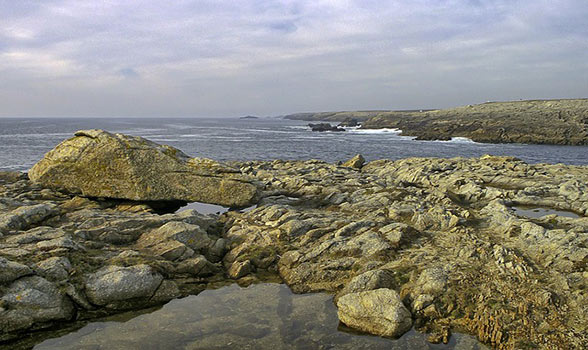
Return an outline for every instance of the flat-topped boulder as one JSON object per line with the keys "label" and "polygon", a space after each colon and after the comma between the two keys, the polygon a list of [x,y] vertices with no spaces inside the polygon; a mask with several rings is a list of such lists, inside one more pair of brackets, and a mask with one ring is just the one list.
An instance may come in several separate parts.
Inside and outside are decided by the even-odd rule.
{"label": "flat-topped boulder", "polygon": [[74,137],[64,141],[47,153],[43,159],[33,166],[29,173],[30,180],[45,186],[88,197],[96,197],[126,199],[137,201],[170,201],[203,202],[232,207],[244,207],[252,204],[256,200],[257,188],[238,170],[209,159],[191,158],[182,152],[170,146],[157,144],[143,138],[111,133],[101,130],[85,130],[76,132]]}

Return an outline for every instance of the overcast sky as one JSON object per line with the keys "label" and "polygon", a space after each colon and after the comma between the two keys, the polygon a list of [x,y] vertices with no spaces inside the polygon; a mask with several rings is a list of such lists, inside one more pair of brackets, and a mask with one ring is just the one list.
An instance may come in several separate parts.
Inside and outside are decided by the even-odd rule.
{"label": "overcast sky", "polygon": [[304,111],[448,107],[494,100],[588,97],[588,0],[427,0],[386,1],[382,0],[334,1],[315,0],[283,1],[242,0],[235,1],[57,0],[0,0],[0,116],[199,116],[274,115]]}

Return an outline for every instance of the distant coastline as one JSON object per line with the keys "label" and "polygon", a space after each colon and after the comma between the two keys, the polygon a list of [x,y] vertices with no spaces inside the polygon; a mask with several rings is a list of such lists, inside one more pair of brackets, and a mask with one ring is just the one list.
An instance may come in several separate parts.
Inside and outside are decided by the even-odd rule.
{"label": "distant coastline", "polygon": [[588,98],[577,99],[531,100],[500,102],[490,102],[447,109],[433,110],[389,110],[298,113],[283,116],[287,119],[313,121],[341,121],[351,118],[361,121],[363,129],[396,128],[402,130],[402,135],[415,137],[420,140],[448,140],[454,137],[465,137],[477,142],[490,143],[516,143],[570,145],[588,145]]}

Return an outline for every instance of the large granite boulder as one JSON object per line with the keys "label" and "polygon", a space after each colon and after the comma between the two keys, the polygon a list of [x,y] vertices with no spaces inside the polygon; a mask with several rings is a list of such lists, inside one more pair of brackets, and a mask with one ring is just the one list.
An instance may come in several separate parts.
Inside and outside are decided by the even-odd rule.
{"label": "large granite boulder", "polygon": [[169,201],[206,202],[231,207],[245,207],[254,203],[258,189],[244,177],[238,170],[208,159],[190,158],[180,151],[170,146],[157,144],[143,138],[111,133],[101,130],[86,130],[76,132],[74,137],[63,142],[50,152],[30,170],[29,175],[31,180],[49,187],[64,190],[70,193],[93,197],[115,198],[142,201]]}

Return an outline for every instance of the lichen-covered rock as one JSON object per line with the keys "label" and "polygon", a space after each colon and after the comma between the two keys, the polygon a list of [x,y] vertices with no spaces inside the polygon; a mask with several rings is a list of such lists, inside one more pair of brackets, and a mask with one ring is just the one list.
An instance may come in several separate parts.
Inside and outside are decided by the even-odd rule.
{"label": "lichen-covered rock", "polygon": [[31,274],[32,270],[28,266],[15,262],[6,259],[0,256],[0,283],[8,283],[21,277]]}
{"label": "lichen-covered rock", "polygon": [[432,267],[426,269],[422,271],[416,283],[415,290],[424,293],[436,295],[442,293],[447,285],[448,277],[446,272],[443,268],[437,267]]}
{"label": "lichen-covered rock", "polygon": [[29,171],[30,180],[52,188],[63,189],[71,193],[92,197],[118,198],[140,201],[194,201],[211,203],[232,207],[244,207],[252,204],[256,197],[257,188],[249,182],[236,170],[208,159],[192,159],[173,147],[157,144],[142,138],[110,133],[102,130],[77,131],[74,137],[63,142],[50,152]]}
{"label": "lichen-covered rock", "polygon": [[146,248],[156,254],[164,257],[169,260],[182,260],[191,257],[196,252],[201,254],[208,255],[210,248],[216,243],[207,234],[207,233],[198,226],[182,222],[172,221],[150,232],[143,234],[137,242],[138,246]]}
{"label": "lichen-covered rock", "polygon": [[360,154],[358,154],[352,158],[344,163],[343,162],[343,166],[350,167],[358,169],[361,169],[365,163],[365,158]]}
{"label": "lichen-covered rock", "polygon": [[232,264],[229,268],[227,272],[230,277],[234,279],[238,279],[245,276],[253,271],[253,267],[250,260],[247,260],[243,261],[237,261]]}
{"label": "lichen-covered rock", "polygon": [[151,302],[158,303],[166,302],[172,299],[179,297],[181,293],[177,285],[174,281],[168,280],[164,280],[159,286],[153,295],[150,299]]}
{"label": "lichen-covered rock", "polygon": [[27,229],[29,226],[42,221],[51,216],[57,214],[57,210],[55,205],[43,203],[29,206],[22,206],[6,214],[0,215],[0,236],[3,232],[5,234],[9,232]]}
{"label": "lichen-covered rock", "polygon": [[219,268],[215,265],[210,262],[202,255],[199,255],[192,258],[185,260],[180,264],[178,266],[177,270],[178,272],[200,277],[205,276],[209,276],[219,272]]}
{"label": "lichen-covered rock", "polygon": [[58,281],[67,279],[70,271],[72,270],[72,265],[68,258],[64,257],[51,257],[36,264],[36,269],[37,273],[41,275],[50,280]]}
{"label": "lichen-covered rock", "polygon": [[385,270],[371,270],[359,275],[354,277],[344,288],[339,295],[343,295],[351,293],[355,293],[383,288],[392,288],[396,287],[395,285],[394,276],[392,272]]}
{"label": "lichen-covered rock", "polygon": [[37,243],[36,245],[39,250],[45,250],[49,251],[51,250],[58,249],[75,250],[80,249],[79,245],[74,242],[71,237],[65,236],[49,240],[45,240]]}
{"label": "lichen-covered rock", "polygon": [[117,304],[117,302],[139,299],[146,301],[150,299],[163,280],[162,276],[147,265],[137,265],[128,267],[112,266],[107,266],[90,275],[87,279],[85,285],[86,294],[90,302],[96,305],[100,305]]}
{"label": "lichen-covered rock", "polygon": [[58,289],[56,285],[38,276],[28,276],[20,279],[12,283],[4,292],[0,300],[3,304],[3,308],[0,312],[0,340],[9,333],[29,328],[33,326],[38,327],[48,326],[50,321],[62,321],[72,319],[74,311],[73,303]]}
{"label": "lichen-covered rock", "polygon": [[389,337],[398,337],[408,331],[412,326],[412,320],[411,315],[402,302],[397,292],[393,290],[384,288],[374,290],[348,294],[340,298],[337,303],[339,319],[349,327],[373,334]]}

